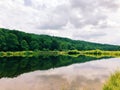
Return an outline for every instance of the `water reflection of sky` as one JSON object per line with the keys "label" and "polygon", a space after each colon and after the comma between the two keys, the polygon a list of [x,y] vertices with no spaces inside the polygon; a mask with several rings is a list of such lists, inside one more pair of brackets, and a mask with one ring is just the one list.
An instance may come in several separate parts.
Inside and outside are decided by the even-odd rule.
{"label": "water reflection of sky", "polygon": [[115,59],[111,58],[113,59],[104,59],[96,61],[93,61],[84,63],[69,65],[71,66],[57,68],[43,71],[35,71],[30,73],[26,73],[19,76],[15,78],[4,78],[0,79],[0,90],[84,90],[82,89],[89,90],[101,90],[102,85],[108,76],[116,70],[120,68],[120,59],[114,58]]}

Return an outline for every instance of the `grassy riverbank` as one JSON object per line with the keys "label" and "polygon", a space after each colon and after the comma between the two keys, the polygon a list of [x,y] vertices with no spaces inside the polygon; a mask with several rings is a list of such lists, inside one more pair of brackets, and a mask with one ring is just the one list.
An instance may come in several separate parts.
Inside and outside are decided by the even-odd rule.
{"label": "grassy riverbank", "polygon": [[97,50],[93,50],[81,51],[73,50],[69,50],[71,51],[66,51],[68,52],[64,54],[73,55],[82,55],[94,57],[99,57],[97,58],[102,57],[106,57],[104,56],[109,57],[107,56],[116,57],[120,57],[120,51],[109,51]]}
{"label": "grassy riverbank", "polygon": [[8,51],[10,52],[0,52],[0,57],[12,57],[16,56],[20,57],[18,56],[23,57],[29,57],[43,55],[59,55],[59,52],[57,51],[18,51],[14,52]]}
{"label": "grassy riverbank", "polygon": [[111,76],[105,84],[103,88],[103,90],[120,90],[120,72],[118,71],[116,71],[115,74],[111,75]]}
{"label": "grassy riverbank", "polygon": [[82,51],[74,50],[69,50],[67,51],[19,51],[13,52],[9,51],[7,52],[0,52],[0,57],[11,57],[16,56],[29,57],[43,55],[66,55],[73,56],[78,57],[76,56],[82,55],[94,57],[99,57],[97,58],[102,57],[108,56],[107,57],[109,56],[114,57],[120,57],[120,51],[109,51],[95,50]]}

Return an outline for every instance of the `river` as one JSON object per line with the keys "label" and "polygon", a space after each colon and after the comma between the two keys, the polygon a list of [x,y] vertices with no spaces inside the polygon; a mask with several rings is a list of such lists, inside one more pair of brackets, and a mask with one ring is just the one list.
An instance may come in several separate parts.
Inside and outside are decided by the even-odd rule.
{"label": "river", "polygon": [[28,58],[18,57],[0,58],[1,62],[0,60],[0,90],[102,90],[103,85],[110,75],[115,72],[115,71],[120,69],[120,58],[112,58],[108,57],[100,58],[91,57],[81,56],[77,57],[59,56],[41,56],[37,57],[26,57]]}

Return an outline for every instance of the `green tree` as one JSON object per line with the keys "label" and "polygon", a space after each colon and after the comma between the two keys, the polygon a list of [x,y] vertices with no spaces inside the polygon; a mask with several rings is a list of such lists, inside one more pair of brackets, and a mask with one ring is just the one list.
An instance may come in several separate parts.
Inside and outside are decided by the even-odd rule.
{"label": "green tree", "polygon": [[60,48],[59,44],[57,40],[52,40],[51,46],[51,50],[59,50]]}
{"label": "green tree", "polygon": [[30,44],[30,49],[33,50],[39,50],[39,45],[37,41],[31,41]]}
{"label": "green tree", "polygon": [[2,35],[0,35],[0,49],[1,51],[5,51],[6,49],[6,41],[4,36]]}
{"label": "green tree", "polygon": [[21,42],[21,46],[22,50],[29,50],[29,46],[26,40],[22,40]]}
{"label": "green tree", "polygon": [[10,33],[6,35],[6,41],[8,49],[8,50],[13,51],[17,50],[18,49],[18,45],[19,45],[18,39],[16,35],[12,33]]}

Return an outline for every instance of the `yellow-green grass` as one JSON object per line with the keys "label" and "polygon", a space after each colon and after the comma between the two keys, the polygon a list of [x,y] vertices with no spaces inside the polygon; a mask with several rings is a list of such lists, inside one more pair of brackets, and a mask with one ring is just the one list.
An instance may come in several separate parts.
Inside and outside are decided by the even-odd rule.
{"label": "yellow-green grass", "polygon": [[43,55],[57,55],[59,53],[56,51],[19,51],[13,52],[9,51],[7,52],[0,52],[0,57],[11,57],[15,56],[28,57],[36,56]]}
{"label": "yellow-green grass", "polygon": [[73,56],[78,57],[76,56],[82,55],[94,57],[99,57],[97,58],[102,57],[107,57],[105,56],[109,57],[107,56],[112,57],[120,57],[120,51],[110,51],[96,50],[81,51],[75,50],[70,50],[66,51],[17,51],[13,52],[9,51],[5,52],[0,52],[0,57],[6,57],[19,56],[26,57],[27,56],[31,57],[32,56],[47,55],[64,55]]}
{"label": "yellow-green grass", "polygon": [[104,90],[120,90],[120,71],[116,71],[113,75],[111,75],[107,82],[104,84],[103,89]]}
{"label": "yellow-green grass", "polygon": [[120,51],[110,51],[96,50],[89,50],[87,51],[81,51],[81,54],[83,54],[87,56],[95,56],[100,57],[107,56],[116,57],[120,57]]}
{"label": "yellow-green grass", "polygon": [[6,52],[0,52],[0,57],[7,57],[20,56],[24,57],[29,56],[29,57],[33,56],[33,51],[19,51],[13,52],[10,51]]}
{"label": "yellow-green grass", "polygon": [[96,49],[98,50],[88,50],[84,51],[72,50],[67,51],[63,54],[70,55],[79,55],[77,56],[82,55],[94,57],[99,57],[97,58],[104,57],[120,57],[120,51],[106,51],[100,50]]}

